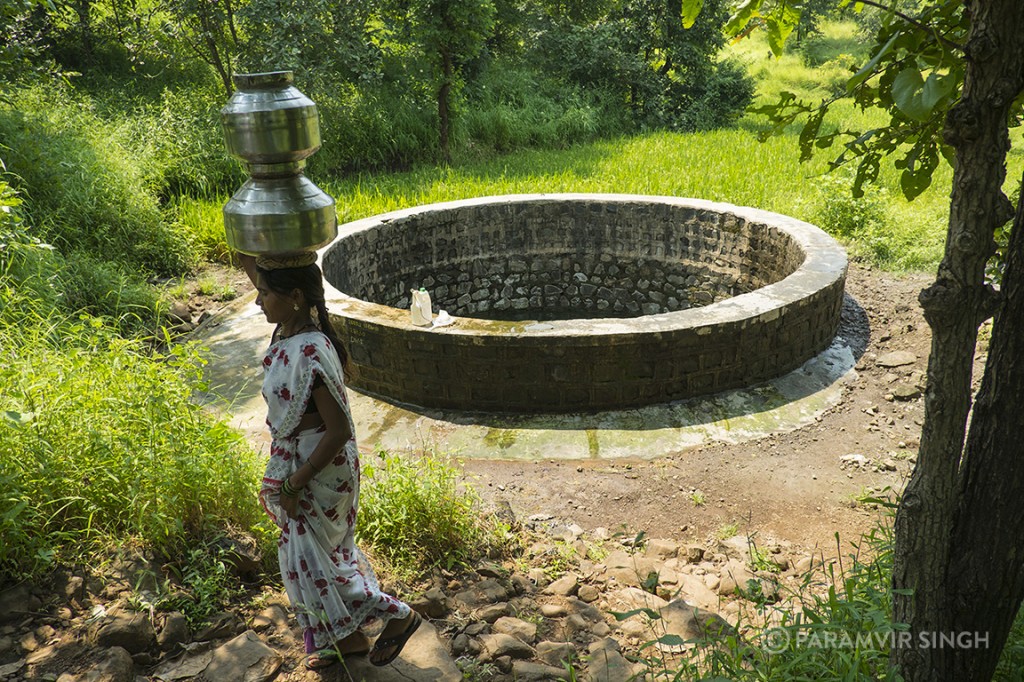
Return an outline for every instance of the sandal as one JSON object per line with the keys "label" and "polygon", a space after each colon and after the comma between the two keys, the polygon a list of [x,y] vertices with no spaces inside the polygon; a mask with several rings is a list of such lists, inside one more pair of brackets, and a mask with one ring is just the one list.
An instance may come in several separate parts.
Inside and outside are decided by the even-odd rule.
{"label": "sandal", "polygon": [[[379,638],[375,643],[371,654],[371,663],[378,667],[383,667],[391,663],[399,656],[405,645],[420,626],[422,619],[414,610],[412,613],[413,618],[402,633],[385,639]],[[378,660],[372,659],[372,654],[392,648],[393,650],[386,658]]]}

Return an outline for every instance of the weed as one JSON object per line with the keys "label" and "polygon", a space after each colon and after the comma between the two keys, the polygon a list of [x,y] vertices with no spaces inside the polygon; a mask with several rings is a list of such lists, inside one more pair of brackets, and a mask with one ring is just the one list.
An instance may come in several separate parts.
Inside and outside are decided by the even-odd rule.
{"label": "weed", "polygon": [[731,522],[733,523],[726,524],[722,526],[716,531],[715,535],[718,540],[725,540],[735,536],[738,532],[739,528],[739,522]]}
{"label": "weed", "polygon": [[398,575],[405,578],[414,578],[435,567],[450,569],[466,565],[491,551],[503,548],[509,539],[509,529],[492,514],[483,512],[480,498],[473,489],[460,483],[460,475],[451,456],[430,450],[417,454],[400,454],[378,449],[374,456],[363,460],[362,471],[366,482],[362,490],[358,537],[372,546],[375,557],[382,559]]}
{"label": "weed", "polygon": [[695,490],[690,493],[690,499],[694,506],[700,507],[704,505],[706,501],[705,494],[699,490]]}

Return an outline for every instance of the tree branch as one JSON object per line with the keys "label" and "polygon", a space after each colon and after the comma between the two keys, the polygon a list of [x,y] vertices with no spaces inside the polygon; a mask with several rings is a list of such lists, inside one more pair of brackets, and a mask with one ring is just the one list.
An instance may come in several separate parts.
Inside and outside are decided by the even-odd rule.
{"label": "tree branch", "polygon": [[[861,4],[868,5],[892,14],[898,17],[909,24],[925,32],[932,32],[931,28],[917,20],[891,7],[872,0],[858,0]],[[937,34],[936,38],[942,43],[948,47],[964,52],[966,47]]]}

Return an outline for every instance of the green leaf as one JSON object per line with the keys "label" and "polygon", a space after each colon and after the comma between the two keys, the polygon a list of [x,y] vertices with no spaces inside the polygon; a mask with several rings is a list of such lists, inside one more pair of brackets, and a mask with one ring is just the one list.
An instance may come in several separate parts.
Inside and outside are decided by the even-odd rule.
{"label": "green leaf", "polygon": [[955,87],[955,79],[951,76],[943,76],[932,72],[925,80],[916,66],[909,66],[898,74],[893,82],[892,89],[893,100],[898,109],[910,118],[919,121],[925,121],[930,117],[939,103],[947,99]]}
{"label": "green leaf", "polygon": [[27,412],[23,413],[14,411],[4,411],[4,417],[5,419],[17,426],[23,426],[32,420],[35,415],[31,412]]}
{"label": "green leaf", "polygon": [[624,612],[618,612],[612,611],[610,612],[617,621],[622,621],[639,614],[643,613],[653,620],[660,620],[662,616],[659,612],[649,608],[639,608]]}
{"label": "green leaf", "polygon": [[852,77],[847,81],[847,91],[850,92],[857,86],[869,78],[874,72],[875,68],[880,62],[890,51],[895,43],[900,37],[901,33],[897,30],[876,54]]}
{"label": "green leaf", "polygon": [[799,22],[801,11],[787,2],[770,14],[766,20],[770,48],[777,58],[781,56],[786,41]]}
{"label": "green leaf", "polygon": [[683,0],[682,5],[682,25],[686,30],[692,27],[703,7],[704,0]]}
{"label": "green leaf", "polygon": [[752,19],[760,15],[759,11],[765,0],[744,0],[736,9],[735,13],[730,18],[724,29],[727,35],[731,36],[735,36],[745,29]]}

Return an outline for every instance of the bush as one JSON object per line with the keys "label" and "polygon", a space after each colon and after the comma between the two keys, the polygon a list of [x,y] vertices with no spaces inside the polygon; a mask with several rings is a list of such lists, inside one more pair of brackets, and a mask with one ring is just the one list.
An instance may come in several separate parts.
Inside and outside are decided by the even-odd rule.
{"label": "bush", "polygon": [[126,542],[142,542],[169,558],[186,552],[198,540],[229,526],[257,530],[267,523],[256,499],[263,464],[238,433],[210,417],[190,398],[200,385],[201,357],[193,346],[175,346],[164,355],[153,355],[143,342],[125,339],[101,319],[87,315],[67,318],[51,310],[42,316],[39,306],[2,275],[0,281],[4,304],[0,316],[0,345],[5,349],[5,361],[0,368],[0,529],[0,582],[38,574],[54,564],[85,560],[97,551]]}
{"label": "bush", "polygon": [[374,558],[382,560],[398,577],[415,578],[435,567],[450,569],[469,565],[506,541],[508,530],[493,515],[482,512],[480,499],[473,489],[459,484],[459,474],[448,457],[428,451],[414,458],[378,450],[374,458],[362,460],[362,472],[364,477],[357,528],[358,538],[370,544]]}
{"label": "bush", "polygon": [[106,259],[115,260],[134,271],[170,275],[183,272],[191,266],[190,246],[185,231],[163,213],[156,197],[150,190],[137,153],[119,144],[116,128],[95,116],[90,104],[66,89],[38,87],[19,91],[14,98],[17,108],[0,105],[0,134],[7,171],[26,202],[27,219],[36,237],[57,247],[66,256],[78,251]]}
{"label": "bush", "polygon": [[563,148],[594,139],[599,135],[613,133],[621,125],[604,112],[596,101],[581,94],[579,89],[555,83],[525,69],[505,64],[493,64],[482,76],[480,82],[473,87],[461,124],[472,143],[502,152],[532,146]]}

